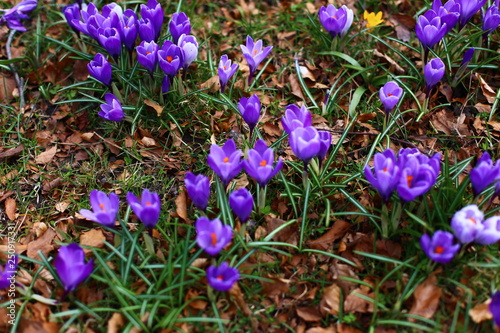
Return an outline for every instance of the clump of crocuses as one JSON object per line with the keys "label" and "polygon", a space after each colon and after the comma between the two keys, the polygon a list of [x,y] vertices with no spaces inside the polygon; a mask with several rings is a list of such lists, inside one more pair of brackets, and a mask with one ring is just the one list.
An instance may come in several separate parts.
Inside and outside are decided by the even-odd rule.
{"label": "clump of crocuses", "polygon": [[420,240],[420,244],[424,252],[430,259],[439,263],[445,264],[451,261],[456,254],[460,248],[460,244],[454,244],[454,239],[452,234],[448,232],[439,230],[433,234],[432,238],[426,234],[423,235]]}
{"label": "clump of crocuses", "polygon": [[119,210],[119,200],[118,196],[114,193],[110,193],[109,196],[103,192],[96,190],[92,190],[90,194],[90,203],[93,210],[83,209],[80,210],[80,214],[86,218],[93,221],[108,227],[114,227],[117,214]]}
{"label": "clump of crocuses", "polygon": [[85,263],[85,254],[82,248],[77,243],[73,243],[66,246],[62,246],[59,250],[58,254],[54,262],[55,268],[64,287],[65,294],[72,291],[91,274],[94,266],[92,259]]}

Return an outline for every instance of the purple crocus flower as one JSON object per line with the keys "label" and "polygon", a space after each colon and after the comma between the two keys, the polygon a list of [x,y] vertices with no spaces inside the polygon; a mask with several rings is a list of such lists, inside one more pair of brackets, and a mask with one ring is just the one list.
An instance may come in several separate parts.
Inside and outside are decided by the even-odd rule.
{"label": "purple crocus flower", "polygon": [[159,67],[164,71],[164,73],[171,77],[175,76],[184,63],[184,57],[182,49],[170,41],[166,40],[158,52]]}
{"label": "purple crocus flower", "polygon": [[78,31],[79,31],[97,40],[97,35],[94,36],[89,34],[88,27],[88,23],[90,19],[96,15],[98,15],[98,11],[95,5],[92,2],[87,5],[82,5],[83,8],[80,10],[80,14],[78,17],[74,17],[71,21],[70,27],[71,26],[75,27]]}
{"label": "purple crocus flower", "polygon": [[121,40],[129,53],[133,50],[138,33],[138,20],[137,16],[133,10],[127,9],[123,14],[120,21],[118,28],[120,35]]}
{"label": "purple crocus flower", "polygon": [[350,27],[352,23],[353,19],[353,11],[344,5],[338,9],[333,5],[331,4],[326,7],[322,6],[318,13],[320,22],[328,33],[334,38],[339,34],[341,38],[346,34]]}
{"label": "purple crocus flower", "polygon": [[369,181],[372,186],[378,190],[384,202],[387,202],[398,185],[400,178],[400,169],[396,161],[396,157],[394,153],[390,148],[381,153],[376,153],[374,157],[374,172],[373,174],[368,165],[365,166],[364,171],[365,178]]}
{"label": "purple crocus flower", "polygon": [[276,175],[281,169],[283,165],[283,161],[280,157],[278,161],[274,166],[274,153],[273,149],[268,147],[264,141],[259,139],[257,140],[253,149],[248,150],[247,154],[248,158],[243,161],[243,166],[250,177],[256,180],[258,184],[262,187],[266,186],[270,179]]}
{"label": "purple crocus flower", "polygon": [[142,41],[140,45],[136,47],[137,55],[137,61],[151,73],[155,71],[158,61],[157,57],[158,49],[158,45],[153,41],[150,42]]}
{"label": "purple crocus flower", "polygon": [[399,101],[403,93],[403,89],[394,81],[388,81],[384,86],[380,88],[379,92],[379,96],[381,101],[384,106],[384,110],[386,114],[390,113]]}
{"label": "purple crocus flower", "polygon": [[233,65],[230,59],[228,59],[228,56],[224,54],[221,58],[218,67],[218,71],[219,79],[221,87],[221,93],[224,93],[225,88],[229,80],[234,74],[237,70],[239,66],[239,65],[235,63]]}
{"label": "purple crocus flower", "polygon": [[493,5],[489,7],[484,15],[483,20],[483,24],[482,28],[484,32],[484,35],[488,35],[498,28],[500,24],[500,13],[497,5]]}
{"label": "purple crocus flower", "polygon": [[472,17],[475,14],[482,8],[486,1],[487,0],[455,0],[456,2],[460,4],[459,28],[462,29],[466,24]]}
{"label": "purple crocus flower", "polygon": [[500,291],[498,291],[492,295],[490,304],[489,305],[489,310],[492,315],[494,324],[498,328],[500,328]]}
{"label": "purple crocus flower", "polygon": [[114,227],[117,214],[119,210],[119,200],[118,196],[114,193],[110,193],[109,197],[103,192],[96,190],[92,190],[90,194],[90,203],[93,211],[86,209],[81,209],[80,212],[81,215],[88,219],[108,227]]}
{"label": "purple crocus flower", "polygon": [[183,12],[179,12],[181,13],[174,13],[171,20],[169,24],[169,30],[173,40],[177,45],[178,40],[182,34],[184,34],[189,35],[191,31],[191,26],[190,21],[186,14]]}
{"label": "purple crocus flower", "polygon": [[94,266],[93,259],[92,259],[85,263],[85,254],[83,249],[76,243],[74,243],[60,247],[58,254],[54,262],[54,265],[57,272],[64,287],[65,293],[71,292],[72,291],[91,274]]}
{"label": "purple crocus flower", "polygon": [[297,128],[290,134],[289,139],[289,143],[292,150],[297,157],[303,161],[306,166],[313,157],[317,156],[321,149],[321,140],[318,131],[312,125],[307,127],[301,127]]}
{"label": "purple crocus flower", "polygon": [[151,42],[151,41],[155,41],[155,32],[153,24],[151,20],[147,18],[142,18],[138,20],[138,31],[139,37],[142,41]]}
{"label": "purple crocus flower", "polygon": [[462,61],[461,66],[466,66],[469,64],[473,57],[475,50],[475,49],[476,48],[472,47],[468,49],[467,50],[464,54]]}
{"label": "purple crocus flower", "polygon": [[216,256],[222,249],[230,243],[233,236],[233,230],[229,225],[225,225],[217,218],[211,221],[207,217],[203,216],[197,219],[195,226],[197,233],[196,241],[199,246],[204,249],[205,252],[212,256]]}
{"label": "purple crocus flower", "polygon": [[454,27],[458,21],[460,14],[460,4],[454,0],[449,0],[442,6],[441,0],[434,0],[432,5],[432,9],[441,19],[441,23],[446,23],[447,27],[447,33],[451,31]]}
{"label": "purple crocus flower", "polygon": [[243,97],[241,98],[238,104],[239,111],[242,116],[244,120],[248,125],[251,133],[257,124],[260,117],[261,107],[260,99],[257,95],[253,95],[249,98]]}
{"label": "purple crocus flower", "polygon": [[119,31],[115,28],[100,28],[98,31],[98,40],[102,47],[104,47],[109,54],[116,60],[117,60],[121,53],[121,41]]}
{"label": "purple crocus flower", "polygon": [[154,33],[154,40],[157,41],[160,35],[163,23],[164,17],[164,13],[162,9],[160,4],[155,0],[148,0],[146,5],[142,4],[140,7],[141,15],[143,19],[148,19],[151,23],[153,27]]}
{"label": "purple crocus flower", "polygon": [[0,18],[0,26],[6,24],[11,29],[19,31],[26,31],[26,28],[19,22],[23,19],[27,19],[30,17],[26,14],[32,11],[37,7],[37,0],[24,0],[19,3],[10,9],[6,10],[0,10],[4,14]]}
{"label": "purple crocus flower", "polygon": [[424,48],[430,49],[442,39],[447,32],[448,27],[446,23],[443,22],[441,18],[436,12],[432,10],[428,10],[424,15],[420,15],[417,20],[417,23],[415,29],[416,35],[419,40]]}
{"label": "purple crocus flower", "polygon": [[321,161],[326,157],[326,155],[330,147],[332,142],[332,138],[331,134],[327,131],[318,131],[320,139],[320,149],[317,156],[320,162]]}
{"label": "purple crocus flower", "polygon": [[455,213],[453,217],[452,216],[451,226],[456,237],[462,244],[466,244],[474,241],[477,235],[483,228],[482,224],[484,216],[483,212],[475,205],[468,205]]}
{"label": "purple crocus flower", "polygon": [[76,25],[72,22],[73,20],[78,21],[80,20],[80,8],[79,4],[75,3],[63,7],[62,11],[64,15],[69,26],[79,35],[80,31]]}
{"label": "purple crocus flower", "polygon": [[87,68],[90,75],[105,85],[110,86],[112,78],[112,69],[110,64],[105,57],[105,56],[100,53],[97,53],[92,61],[87,64]]}
{"label": "purple crocus flower", "polygon": [[475,242],[484,245],[490,245],[495,243],[500,240],[500,216],[494,216],[485,220],[482,224],[482,228],[477,234],[475,238]]}
{"label": "purple crocus flower", "polygon": [[184,181],[187,192],[193,203],[199,210],[205,211],[207,207],[209,199],[210,193],[210,181],[206,176],[202,175],[196,175],[190,172],[187,172]]}
{"label": "purple crocus flower", "polygon": [[477,162],[475,167],[471,171],[469,176],[475,196],[477,196],[485,189],[492,184],[496,180],[500,178],[500,161],[497,161],[494,165],[488,152],[484,152],[481,157]]}
{"label": "purple crocus flower", "polygon": [[193,61],[197,58],[198,54],[198,43],[195,36],[189,35],[184,34],[179,37],[178,41],[178,45],[181,49],[183,54],[184,62],[182,66],[185,69],[187,69]]}
{"label": "purple crocus flower", "polygon": [[8,288],[11,284],[15,283],[15,277],[17,269],[18,263],[18,255],[12,255],[14,256],[9,256],[9,258],[5,264],[5,266],[3,269],[0,265],[0,289],[3,289]]}
{"label": "purple crocus flower", "polygon": [[220,266],[209,266],[207,270],[207,280],[210,286],[214,289],[222,292],[226,292],[230,290],[240,277],[239,272],[236,268],[230,267],[227,262],[223,262]]}
{"label": "purple crocus flower", "polygon": [[426,95],[429,96],[432,89],[442,78],[445,72],[445,66],[443,62],[440,58],[434,58],[427,63],[424,68],[424,79],[426,83]]}
{"label": "purple crocus flower", "polygon": [[453,244],[453,235],[448,232],[439,230],[434,233],[435,234],[431,237],[425,233],[420,240],[420,244],[425,254],[432,260],[441,264],[445,264],[451,261],[456,254],[460,248],[460,244]]}
{"label": "purple crocus flower", "polygon": [[120,102],[116,97],[116,96],[110,93],[105,93],[105,99],[106,103],[100,105],[101,111],[99,111],[98,115],[103,118],[107,120],[114,121],[121,121],[124,119],[125,115],[123,111],[122,106]]}
{"label": "purple crocus flower", "polygon": [[239,45],[247,62],[249,67],[249,75],[248,82],[251,82],[253,76],[259,65],[269,54],[274,46],[269,46],[262,49],[263,45],[262,40],[258,40],[254,45],[253,39],[249,36],[247,36],[246,45]]}
{"label": "purple crocus flower", "polygon": [[241,150],[237,150],[235,142],[230,138],[222,147],[220,147],[214,144],[211,145],[210,152],[207,158],[207,162],[210,167],[219,177],[226,187],[232,179],[239,174],[242,168],[241,158],[242,154]]}
{"label": "purple crocus flower", "polygon": [[229,196],[229,204],[232,210],[236,216],[240,219],[241,223],[246,223],[248,220],[253,210],[254,202],[253,198],[249,191],[245,188],[241,188],[232,192]]}
{"label": "purple crocus flower", "polygon": [[397,189],[398,194],[400,198],[407,202],[412,201],[417,197],[425,193],[435,184],[439,171],[431,164],[429,164],[429,158],[421,153],[417,155],[407,155],[404,164],[400,161],[397,161],[401,172],[400,179]]}
{"label": "purple crocus flower", "polygon": [[144,225],[149,229],[153,229],[157,223],[159,218],[161,206],[161,202],[158,194],[154,192],[150,192],[147,188],[142,191],[141,199],[140,201],[132,192],[128,192],[126,197],[129,204],[135,214]]}
{"label": "purple crocus flower", "polygon": [[312,125],[312,114],[308,111],[306,106],[304,105],[299,108],[298,106],[292,104],[287,106],[285,110],[285,114],[281,121],[285,132],[290,135],[296,128],[303,127],[308,127]]}

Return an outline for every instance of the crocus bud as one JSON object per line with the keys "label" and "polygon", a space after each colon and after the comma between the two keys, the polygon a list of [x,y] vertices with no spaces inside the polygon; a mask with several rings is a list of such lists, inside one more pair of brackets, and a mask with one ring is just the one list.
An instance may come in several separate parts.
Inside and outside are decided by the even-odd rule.
{"label": "crocus bud", "polygon": [[160,213],[161,205],[160,199],[158,194],[154,192],[151,192],[147,189],[143,189],[140,201],[132,192],[127,192],[127,200],[134,213],[145,226],[146,228],[150,229],[154,228],[158,221]]}
{"label": "crocus bud", "polygon": [[424,68],[424,79],[426,83],[426,87],[427,91],[426,92],[427,96],[429,96],[432,89],[442,78],[445,72],[445,66],[443,62],[440,58],[434,58],[427,63]]}
{"label": "crocus bud", "polygon": [[381,101],[384,106],[384,110],[386,114],[389,114],[398,103],[403,93],[403,89],[394,81],[388,81],[379,91],[379,96]]}
{"label": "crocus bud", "polygon": [[484,32],[484,35],[488,35],[494,31],[500,24],[500,13],[497,5],[491,5],[487,10],[483,18],[483,24],[482,28]]}
{"label": "crocus bud", "polygon": [[101,53],[97,53],[92,61],[87,64],[87,68],[90,75],[105,85],[110,86],[112,78],[112,69],[110,63],[106,59]]}
{"label": "crocus bud", "polygon": [[14,255],[9,258],[6,262],[4,268],[0,267],[0,289],[4,289],[8,288],[11,284],[10,280],[11,281],[12,281],[16,274],[18,263],[18,255]]}
{"label": "crocus bud", "polygon": [[178,40],[182,34],[184,34],[189,35],[191,31],[191,26],[190,21],[186,14],[182,12],[178,13],[173,14],[172,18],[169,24],[169,30],[173,40],[173,42],[177,44]]}
{"label": "crocus bud", "polygon": [[261,107],[260,99],[257,95],[253,95],[249,98],[243,97],[241,98],[238,104],[239,111],[242,116],[244,120],[248,125],[251,133],[257,124],[260,117]]}
{"label": "crocus bud", "polygon": [[498,161],[494,164],[488,152],[484,152],[481,157],[477,162],[475,166],[471,171],[469,176],[473,191],[476,197],[485,189],[492,184],[496,180],[500,177],[500,161]]}
{"label": "crocus bud", "polygon": [[146,5],[142,4],[140,7],[141,15],[143,19],[148,19],[151,23],[153,27],[154,35],[154,40],[158,40],[160,35],[163,23],[164,17],[164,13],[158,1],[154,0],[148,0]]}
{"label": "crocus bud", "polygon": [[116,60],[120,56],[121,52],[121,41],[119,33],[116,28],[100,28],[98,31],[98,39],[101,46],[105,48],[108,53]]}
{"label": "crocus bud", "polygon": [[123,14],[122,18],[120,20],[119,29],[120,37],[124,45],[129,53],[133,50],[138,33],[138,21],[137,16],[133,10],[127,9]]}
{"label": "crocus bud", "polygon": [[301,127],[297,128],[290,134],[289,139],[289,143],[292,150],[297,157],[303,161],[306,166],[313,157],[317,156],[320,151],[321,147],[321,142],[319,134],[317,130],[313,127],[309,126],[310,127]]}
{"label": "crocus bud", "polygon": [[303,127],[308,127],[312,125],[312,114],[308,111],[306,106],[304,105],[299,108],[297,105],[292,104],[287,106],[285,110],[285,114],[282,118],[282,125],[285,132],[290,135],[296,128]]}
{"label": "crocus bud", "polygon": [[245,187],[240,189],[232,192],[229,197],[229,204],[232,210],[242,223],[246,223],[250,216],[253,209],[254,201],[252,196],[249,191]]}
{"label": "crocus bud", "polygon": [[72,291],[91,274],[94,266],[92,259],[85,263],[85,254],[82,248],[77,243],[73,243],[66,246],[62,246],[59,251],[54,263],[55,268],[64,287],[65,292],[67,293]]}
{"label": "crocus bud", "polygon": [[231,61],[232,60],[229,60],[227,55],[222,55],[218,67],[218,71],[219,79],[221,87],[221,93],[224,93],[225,88],[229,80],[234,74],[238,68],[239,65],[235,63],[233,65]]}
{"label": "crocus bud", "polygon": [[475,14],[481,9],[486,2],[486,0],[456,0],[460,5],[460,7],[459,28],[462,29],[471,18]]}
{"label": "crocus bud", "polygon": [[190,172],[187,172],[185,178],[184,183],[188,194],[192,201],[195,206],[201,210],[205,211],[207,207],[209,199],[210,193],[210,181],[206,176],[202,175],[196,175]]}

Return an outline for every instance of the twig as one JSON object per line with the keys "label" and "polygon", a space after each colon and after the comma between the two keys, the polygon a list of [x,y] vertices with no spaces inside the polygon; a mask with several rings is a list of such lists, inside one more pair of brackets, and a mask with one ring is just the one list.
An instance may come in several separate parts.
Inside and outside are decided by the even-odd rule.
{"label": "twig", "polygon": [[[18,88],[20,100],[20,110],[21,112],[24,108],[25,104],[24,95],[24,84],[23,80],[18,74],[13,64],[9,64],[10,69],[14,73],[14,77]],[[11,30],[8,37],[6,45],[6,51],[8,60],[12,60],[11,44],[16,30],[12,29]]]}

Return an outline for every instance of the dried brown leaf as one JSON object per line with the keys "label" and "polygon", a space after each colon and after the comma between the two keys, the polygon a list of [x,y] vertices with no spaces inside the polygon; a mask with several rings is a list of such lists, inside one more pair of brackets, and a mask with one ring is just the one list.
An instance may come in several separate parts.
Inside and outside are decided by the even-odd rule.
{"label": "dried brown leaf", "polygon": [[296,310],[298,316],[302,319],[307,322],[313,322],[320,321],[323,317],[317,306],[313,306],[315,307],[298,307]]}
{"label": "dried brown leaf", "polygon": [[325,288],[320,304],[320,310],[324,316],[330,314],[337,315],[340,309],[341,290],[339,286],[335,284]]}
{"label": "dried brown leaf", "polygon": [[483,94],[487,100],[490,104],[494,103],[494,102],[496,98],[496,93],[494,89],[489,86],[483,78],[482,78],[480,74],[476,73],[475,74],[478,79],[479,79],[481,90]]}
{"label": "dried brown leaf", "polygon": [[80,237],[80,244],[84,246],[94,247],[98,248],[102,248],[104,244],[104,241],[106,238],[102,230],[103,229],[92,229],[90,230],[82,233]]}
{"label": "dried brown leaf", "polygon": [[[439,304],[440,298],[442,294],[442,290],[436,285],[437,282],[436,273],[434,273],[417,287],[413,295],[414,301],[409,313],[415,315],[423,317],[428,319],[432,317],[435,313]],[[411,321],[415,321],[416,319],[410,318]]]}
{"label": "dried brown leaf", "polygon": [[183,188],[181,188],[177,197],[175,200],[176,210],[176,212],[180,218],[184,219],[186,221],[188,220],[187,207],[187,202],[186,204],[187,199],[186,194],[186,190]]}
{"label": "dried brown leaf", "polygon": [[492,315],[489,309],[489,304],[491,301],[491,299],[489,299],[485,302],[477,305],[473,307],[473,308],[469,310],[469,314],[472,319],[475,323],[479,323],[483,321],[492,319]]}
{"label": "dried brown leaf", "polygon": [[5,201],[5,212],[7,216],[10,220],[15,220],[16,216],[17,205],[16,204],[16,200],[12,198],[7,198]]}
{"label": "dried brown leaf", "polygon": [[123,317],[120,313],[113,313],[112,317],[110,318],[108,322],[107,333],[119,333],[121,328],[123,327],[125,323]]}
{"label": "dried brown leaf", "polygon": [[333,243],[337,240],[342,238],[350,227],[351,225],[350,223],[343,220],[337,220],[333,225],[324,235],[317,239],[311,241],[307,244],[312,248],[320,250],[326,250],[331,247]]}
{"label": "dried brown leaf", "polygon": [[144,103],[149,106],[153,108],[156,112],[158,117],[160,117],[163,111],[163,107],[161,106],[157,103],[151,100],[147,99],[143,101],[145,102]]}
{"label": "dried brown leaf", "polygon": [[38,253],[40,250],[45,257],[48,253],[53,250],[54,246],[52,244],[54,237],[55,239],[56,233],[52,229],[48,229],[41,237],[27,244],[27,256],[32,259],[40,260]]}
{"label": "dried brown leaf", "polygon": [[16,147],[0,153],[0,159],[6,158],[18,155],[24,150],[24,146],[21,144]]}
{"label": "dried brown leaf", "polygon": [[51,162],[57,151],[57,146],[55,145],[43,152],[36,156],[35,161],[36,164],[47,164],[50,162]]}

